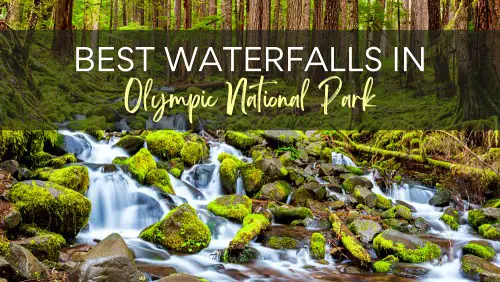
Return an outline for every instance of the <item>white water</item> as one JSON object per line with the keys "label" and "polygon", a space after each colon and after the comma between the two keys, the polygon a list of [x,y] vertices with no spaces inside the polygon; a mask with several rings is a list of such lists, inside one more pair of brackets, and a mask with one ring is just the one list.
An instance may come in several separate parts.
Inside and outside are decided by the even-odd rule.
{"label": "white water", "polygon": [[[243,274],[251,281],[258,281],[278,279],[291,280],[316,280],[310,276],[310,269],[326,273],[338,272],[335,262],[328,255],[329,265],[318,264],[310,258],[307,246],[297,250],[286,250],[280,251],[264,247],[260,244],[254,243],[250,245],[259,251],[261,259],[250,265],[224,264],[222,272],[218,262],[213,259],[213,252],[226,248],[241,226],[219,217],[214,216],[206,210],[206,205],[212,200],[224,194],[219,179],[219,168],[218,155],[224,152],[231,154],[245,161],[251,161],[234,148],[226,144],[214,142],[210,144],[210,156],[207,162],[193,167],[183,173],[180,180],[171,175],[171,182],[177,195],[168,200],[162,198],[154,190],[140,185],[125,172],[118,169],[112,172],[104,172],[104,167],[91,164],[110,164],[115,157],[128,155],[122,149],[112,147],[118,140],[113,138],[108,142],[97,142],[87,134],[61,131],[67,137],[68,151],[73,152],[89,166],[90,184],[87,195],[92,203],[92,210],[88,228],[80,232],[77,238],[80,242],[91,243],[93,239],[102,239],[114,232],[120,233],[135,253],[138,261],[175,267],[178,272],[184,272],[206,278],[212,281],[238,281],[226,273],[235,272]],[[194,255],[174,255],[160,247],[137,238],[138,234],[147,226],[160,220],[169,210],[169,205],[177,206],[185,202],[195,207],[201,220],[211,228],[212,238],[210,245],[199,253]],[[431,206],[427,203],[434,193],[432,189],[413,183],[408,183],[395,187],[385,196],[393,200],[402,200],[416,208],[415,217],[421,216],[429,222],[432,228],[430,232],[440,237],[449,239],[454,243],[452,260],[445,257],[441,266],[424,265],[431,269],[428,278],[429,282],[444,279],[448,281],[459,281],[464,280],[459,272],[461,253],[460,249],[467,241],[481,238],[469,229],[464,220],[458,231],[453,231],[438,219],[444,209]],[[356,165],[348,157],[332,154],[333,164]],[[384,194],[375,182],[373,173],[365,176],[374,183],[373,192]],[[241,194],[245,193],[241,177],[237,181],[236,193]],[[500,243],[491,241],[496,250],[500,250]],[[498,256],[496,262],[500,263]]]}

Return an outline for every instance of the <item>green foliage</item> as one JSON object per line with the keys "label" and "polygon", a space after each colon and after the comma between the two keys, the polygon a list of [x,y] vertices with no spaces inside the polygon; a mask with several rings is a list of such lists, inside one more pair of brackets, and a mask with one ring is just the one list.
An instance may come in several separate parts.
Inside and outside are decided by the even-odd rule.
{"label": "green foliage", "polygon": [[282,154],[286,152],[291,152],[291,158],[289,158],[293,161],[299,158],[300,157],[300,153],[299,150],[293,147],[288,146],[286,147],[281,147],[276,150],[276,154],[277,158],[280,154]]}
{"label": "green foliage", "polygon": [[151,28],[144,26],[137,22],[131,21],[127,23],[127,26],[123,26],[118,28],[118,30],[124,31],[129,30],[133,30],[131,31],[138,30],[151,30]]}

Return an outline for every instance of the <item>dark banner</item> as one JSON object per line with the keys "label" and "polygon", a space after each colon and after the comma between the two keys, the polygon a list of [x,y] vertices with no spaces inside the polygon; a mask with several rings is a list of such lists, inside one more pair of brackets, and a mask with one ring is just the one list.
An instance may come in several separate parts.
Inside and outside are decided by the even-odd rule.
{"label": "dark banner", "polygon": [[263,129],[364,129],[368,130],[395,129],[407,130],[412,129],[497,129],[500,110],[500,33],[496,31],[469,32],[465,31],[361,31],[357,32],[337,31],[260,31],[256,32],[188,31],[171,32],[159,31],[0,31],[0,128],[5,129],[27,129],[64,128],[82,130],[90,127],[111,130],[148,129],[230,129],[234,130]]}

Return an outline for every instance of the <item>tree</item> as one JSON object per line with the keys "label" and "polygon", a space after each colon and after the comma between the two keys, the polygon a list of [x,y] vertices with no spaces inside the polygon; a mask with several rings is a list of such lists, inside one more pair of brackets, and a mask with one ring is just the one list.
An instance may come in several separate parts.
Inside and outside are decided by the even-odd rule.
{"label": "tree", "polygon": [[35,30],[38,20],[41,0],[34,0],[33,5],[31,11],[27,34],[24,42],[23,49],[23,61],[27,64],[31,48],[32,43],[34,39],[34,36]]}
{"label": "tree", "polygon": [[181,14],[181,0],[175,0],[175,9],[174,14],[176,22],[175,23],[175,30],[180,30],[182,21]]}
{"label": "tree", "polygon": [[303,30],[309,30],[310,28],[310,20],[311,4],[311,0],[302,0],[302,9],[301,22],[300,29]]}
{"label": "tree", "polygon": [[340,4],[339,0],[326,0],[325,5],[324,27],[325,30],[338,30],[339,28],[339,12]]}
{"label": "tree", "polygon": [[[210,16],[214,16],[217,15],[217,0],[209,0],[209,14]],[[214,21],[213,26],[213,28],[216,28],[216,24]],[[239,0],[242,1],[244,0]]]}
{"label": "tree", "polygon": [[290,30],[300,30],[301,26],[302,8],[302,1],[300,0],[289,0],[288,2],[287,17],[287,29]]}
{"label": "tree", "polygon": [[316,30],[322,30],[323,26],[323,0],[317,0],[315,1],[314,2],[314,8],[313,25],[313,29]]}
{"label": "tree", "polygon": [[19,25],[20,23],[20,17],[21,13],[20,12],[20,8],[21,0],[11,0],[8,6],[8,12],[5,20],[7,24],[11,26],[11,27],[15,27]]}
{"label": "tree", "polygon": [[55,13],[54,16],[54,35],[52,43],[52,49],[55,54],[62,57],[68,58],[72,57],[73,51],[72,24],[73,4],[73,0],[57,0]]}
{"label": "tree", "polygon": [[476,17],[475,18],[475,30],[500,30],[500,2],[493,0],[478,0],[478,1],[475,13]]}
{"label": "tree", "polygon": [[122,22],[123,26],[127,26],[127,11],[126,0],[122,0]]}
{"label": "tree", "polygon": [[[280,28],[280,23],[281,5],[281,1],[279,0],[275,0],[274,14],[273,29],[274,30],[279,30]],[[239,0],[241,1],[243,0]]]}
{"label": "tree", "polygon": [[[118,28],[118,0],[114,0],[114,13],[114,17],[113,26],[114,30],[117,30]],[[110,0],[112,1],[113,1],[113,0]]]}
{"label": "tree", "polygon": [[223,17],[222,28],[224,30],[231,30],[232,28],[232,0],[222,0],[222,13]]}
{"label": "tree", "polygon": [[184,20],[184,29],[190,29],[192,25],[192,0],[184,0],[184,11],[185,15]]}

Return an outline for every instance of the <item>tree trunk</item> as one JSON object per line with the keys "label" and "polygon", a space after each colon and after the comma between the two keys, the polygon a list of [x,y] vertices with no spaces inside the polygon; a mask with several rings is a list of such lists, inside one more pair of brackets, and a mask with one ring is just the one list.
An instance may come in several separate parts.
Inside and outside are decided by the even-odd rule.
{"label": "tree trunk", "polygon": [[262,28],[261,22],[262,6],[262,1],[260,0],[248,0],[248,14],[247,29],[250,30],[261,30]]}
{"label": "tree trunk", "polygon": [[[423,33],[418,31],[427,29],[428,23],[428,19],[427,4],[422,1],[411,1],[410,14],[411,29],[410,36],[410,49],[415,51],[420,50],[424,43]],[[421,82],[423,77],[423,73],[417,69],[413,64],[409,64],[408,71],[406,76],[407,80],[406,81],[407,85],[412,85],[410,84]],[[419,61],[420,57],[420,52],[416,52],[415,56]],[[425,5],[425,11],[422,9]]]}
{"label": "tree trunk", "polygon": [[325,6],[324,27],[325,30],[338,30],[339,28],[339,11],[340,5],[339,0],[326,0]]}
{"label": "tree trunk", "polygon": [[475,26],[475,30],[500,30],[500,2],[497,0],[479,0],[476,9]]}
{"label": "tree trunk", "polygon": [[91,35],[91,48],[95,51],[93,52],[97,52],[98,43],[99,29],[99,20],[100,12],[101,0],[93,0],[91,3],[92,6],[91,9],[92,28]]}
{"label": "tree trunk", "polygon": [[301,26],[302,6],[302,1],[300,0],[289,0],[288,2],[287,17],[287,29],[290,30],[300,30]]}
{"label": "tree trunk", "polygon": [[29,22],[28,31],[24,42],[23,49],[23,60],[25,63],[27,65],[30,52],[32,43],[34,39],[34,35],[39,15],[38,15],[40,8],[40,4],[41,0],[34,0]]}
{"label": "tree trunk", "polygon": [[[245,20],[245,0],[238,0],[238,4],[239,8],[238,7],[237,28],[238,30],[242,31],[244,30]],[[280,0],[276,0],[278,1]]]}
{"label": "tree trunk", "polygon": [[184,29],[186,30],[191,28],[192,26],[192,0],[184,0],[184,10],[185,14],[184,23]]}
{"label": "tree trunk", "polygon": [[281,1],[279,0],[275,0],[274,17],[273,26],[273,30],[279,30],[280,28],[280,21],[281,5]]}
{"label": "tree trunk", "polygon": [[224,30],[231,30],[232,28],[232,0],[222,0],[222,13],[223,17],[222,28]]}
{"label": "tree trunk", "polygon": [[21,0],[10,0],[10,2],[8,6],[8,12],[5,20],[7,24],[13,28],[17,27],[20,23],[20,8]]}
{"label": "tree trunk", "polygon": [[109,15],[110,13],[109,22],[109,29],[111,33],[113,29],[113,16],[114,8],[113,10],[114,0],[110,0],[110,8]]}
{"label": "tree trunk", "polygon": [[[209,14],[210,16],[214,16],[217,15],[217,0],[209,0]],[[216,24],[214,21],[213,26],[214,30],[216,28]]]}
{"label": "tree trunk", "polygon": [[448,24],[450,17],[450,0],[446,0],[444,4],[443,5],[442,22],[442,27],[446,26]]}
{"label": "tree trunk", "polygon": [[300,29],[303,30],[309,30],[310,28],[310,20],[311,0],[302,0],[302,8],[301,25]]}
{"label": "tree trunk", "polygon": [[71,58],[73,53],[72,30],[72,18],[73,0],[57,0],[57,2],[54,19],[54,35],[52,45],[52,49],[55,54],[59,56],[67,58]]}
{"label": "tree trunk", "polygon": [[346,30],[347,28],[348,22],[348,13],[347,4],[348,0],[340,0],[341,14],[342,16],[340,29],[342,30]]}
{"label": "tree trunk", "polygon": [[175,0],[175,21],[176,19],[175,26],[175,30],[180,30],[182,21],[181,9],[182,1],[180,0]]}
{"label": "tree trunk", "polygon": [[127,15],[126,0],[122,0],[122,22],[123,26],[127,26]]}
{"label": "tree trunk", "polygon": [[313,25],[313,29],[316,30],[322,30],[323,24],[323,0],[315,0],[314,3],[314,8]]}
{"label": "tree trunk", "polygon": [[[358,31],[359,25],[358,0],[351,0],[348,4],[349,17],[347,23],[347,29],[349,32],[349,46],[353,46],[352,50],[353,66],[357,68],[359,65],[359,48]],[[360,74],[357,72],[349,72],[349,76],[350,88],[351,95],[361,96],[361,91]],[[351,121],[351,125],[357,125],[361,124],[363,112],[361,103],[357,103],[355,107],[352,110]]]}
{"label": "tree trunk", "polygon": [[165,6],[165,13],[166,19],[164,28],[166,29],[164,30],[170,30],[171,28],[171,0],[165,0],[164,4]]}
{"label": "tree trunk", "polygon": [[158,0],[152,0],[152,26],[153,30],[158,28]]}
{"label": "tree trunk", "polygon": [[450,78],[448,62],[448,55],[447,44],[442,42],[446,39],[441,37],[441,33],[440,30],[442,29],[440,7],[440,3],[436,1],[428,1],[429,28],[430,32],[429,34],[430,44],[435,47],[436,52],[433,57],[433,64],[435,72],[435,82],[437,85],[437,89],[438,96],[449,98],[453,96],[453,86]]}

